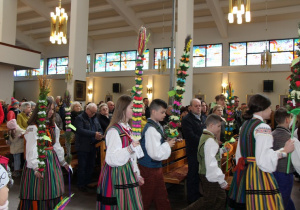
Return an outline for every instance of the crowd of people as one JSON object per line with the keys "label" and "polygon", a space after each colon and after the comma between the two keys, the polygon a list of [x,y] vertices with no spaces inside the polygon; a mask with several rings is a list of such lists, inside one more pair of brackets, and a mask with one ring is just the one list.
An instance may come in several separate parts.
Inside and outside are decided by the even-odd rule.
{"label": "crowd of people", "polygon": [[[187,198],[189,206],[185,209],[200,209],[205,207],[209,209],[225,209],[225,207],[236,209],[295,209],[291,196],[294,168],[293,163],[287,175],[287,155],[294,151],[295,146],[298,142],[297,137],[291,139],[290,126],[291,116],[285,108],[276,107],[275,112],[271,110],[271,101],[263,95],[258,94],[251,97],[248,106],[244,103],[240,105],[239,96],[234,96],[234,134],[239,135],[236,156],[236,166],[231,185],[227,183],[225,176],[220,166],[220,156],[229,150],[228,146],[223,147],[226,121],[224,117],[226,110],[226,97],[221,94],[215,97],[215,102],[207,104],[204,100],[196,98],[192,99],[189,105],[181,107],[180,113],[179,134],[178,138],[166,138],[165,130],[172,114],[172,107],[160,99],[154,99],[150,104],[148,98],[143,98],[143,129],[140,141],[133,141],[132,136],[131,122],[133,115],[133,99],[129,96],[123,95],[117,100],[116,107],[113,101],[94,103],[89,103],[84,107],[76,101],[71,104],[71,123],[76,127],[75,136],[75,146],[78,159],[77,186],[80,191],[86,192],[94,171],[97,152],[95,144],[105,140],[106,148],[105,163],[100,173],[97,190],[97,209],[149,209],[153,203],[157,209],[171,209],[167,191],[163,178],[162,161],[168,159],[171,153],[171,149],[178,140],[185,139],[188,166],[187,183]],[[64,192],[64,182],[62,174],[62,167],[69,171],[69,167],[64,158],[64,150],[59,142],[60,130],[65,130],[65,104],[61,96],[47,97],[46,126],[47,140],[45,147],[46,154],[45,171],[39,171],[40,160],[37,149],[37,137],[38,104],[24,100],[21,103],[12,97],[10,105],[0,104],[0,123],[7,121],[8,132],[5,137],[13,155],[13,177],[21,177],[21,183],[19,209],[53,209],[60,201]],[[274,122],[266,123],[273,116],[277,126],[272,129],[270,125],[274,126]],[[24,147],[24,137],[26,141],[26,160],[23,159]],[[0,170],[9,171],[2,163]],[[4,206],[8,203],[3,201],[0,206]],[[227,197],[224,190],[229,190]],[[141,150],[143,155],[139,157]]]}

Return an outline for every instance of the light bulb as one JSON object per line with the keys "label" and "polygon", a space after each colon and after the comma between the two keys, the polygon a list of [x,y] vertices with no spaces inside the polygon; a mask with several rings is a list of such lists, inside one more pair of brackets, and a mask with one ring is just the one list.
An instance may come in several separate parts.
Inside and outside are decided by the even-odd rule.
{"label": "light bulb", "polygon": [[245,17],[246,21],[246,22],[250,22],[251,20],[251,15],[250,11],[246,11]]}
{"label": "light bulb", "polygon": [[58,7],[56,7],[56,15],[59,16],[60,16],[60,8]]}
{"label": "light bulb", "polygon": [[237,24],[242,24],[242,19],[243,18],[239,17],[237,19]]}
{"label": "light bulb", "polygon": [[238,10],[237,6],[234,6],[233,9],[233,14],[237,14]]}
{"label": "light bulb", "polygon": [[233,23],[234,21],[234,17],[233,13],[228,13],[228,17],[229,23]]}
{"label": "light bulb", "polygon": [[245,14],[245,9],[244,4],[241,4],[241,14]]}

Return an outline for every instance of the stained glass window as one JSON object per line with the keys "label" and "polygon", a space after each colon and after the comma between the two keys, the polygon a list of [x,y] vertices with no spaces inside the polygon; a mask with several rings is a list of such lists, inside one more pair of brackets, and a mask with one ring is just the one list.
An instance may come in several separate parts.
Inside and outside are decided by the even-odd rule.
{"label": "stained glass window", "polygon": [[246,65],[246,43],[230,43],[230,66],[245,65]]}
{"label": "stained glass window", "polygon": [[207,67],[218,66],[222,66],[222,44],[216,44],[212,45],[203,45],[199,46],[197,45],[193,46],[193,67]]}
{"label": "stained glass window", "polygon": [[293,52],[279,52],[277,53],[272,53],[272,64],[290,64],[292,62],[293,58]]}
{"label": "stained glass window", "polygon": [[[137,51],[135,50],[131,51],[126,51],[112,52],[106,53],[96,54],[95,59],[95,72],[101,72],[122,71],[135,70],[136,67]],[[146,49],[144,55],[145,60],[143,61],[144,65],[143,69],[145,70],[149,68],[149,49]]]}
{"label": "stained glass window", "polygon": [[169,66],[169,54],[171,53],[170,48],[156,48],[158,49],[154,49],[154,69],[158,69],[158,62],[159,60],[163,60],[163,59],[167,60],[167,66]]}
{"label": "stained glass window", "polygon": [[261,61],[261,55],[260,53],[258,54],[248,54],[247,57],[247,65],[260,65]]}
{"label": "stained glass window", "polygon": [[[297,48],[297,43],[300,39],[282,39],[278,40],[256,41],[237,43],[230,43],[230,66],[237,65],[260,65],[261,61],[261,53],[269,49],[272,56],[272,64],[287,64],[291,63],[293,59],[297,57],[296,52]],[[244,62],[237,62],[237,60],[242,60],[246,58],[248,62],[242,61]]]}
{"label": "stained glass window", "polygon": [[284,40],[270,40],[270,52],[276,52],[289,51],[293,51],[293,39],[286,39]]}
{"label": "stained glass window", "polygon": [[56,74],[65,74],[66,71],[68,67],[68,57],[59,57],[55,58],[48,58],[48,71],[47,71],[49,75]]}
{"label": "stained glass window", "polygon": [[300,46],[297,45],[300,44],[300,39],[294,39],[294,58],[297,58],[298,57],[297,52],[297,50],[300,50]]}
{"label": "stained glass window", "polygon": [[207,49],[206,64],[207,67],[218,66],[222,66],[222,44],[217,44],[213,45],[207,45]]}
{"label": "stained glass window", "polygon": [[268,43],[268,41],[259,41],[257,42],[247,42],[247,53],[260,53],[269,48]]}
{"label": "stained glass window", "polygon": [[116,71],[120,71],[120,62],[115,62],[111,61],[113,62],[107,62],[106,65],[106,71],[109,72]]}
{"label": "stained glass window", "polygon": [[148,70],[149,68],[149,49],[145,50],[144,55],[144,59],[146,60],[143,60],[143,70]]}
{"label": "stained glass window", "polygon": [[121,71],[134,70],[135,70],[135,62],[137,55],[137,51],[124,51],[126,52],[121,52]]}
{"label": "stained glass window", "polygon": [[86,72],[90,72],[90,55],[87,55],[86,60]]}
{"label": "stained glass window", "polygon": [[104,53],[100,53],[102,54],[96,54],[95,59],[95,72],[105,72],[106,60],[106,54]]}
{"label": "stained glass window", "polygon": [[49,58],[48,61],[48,75],[56,74],[56,66],[57,62],[56,58]]}

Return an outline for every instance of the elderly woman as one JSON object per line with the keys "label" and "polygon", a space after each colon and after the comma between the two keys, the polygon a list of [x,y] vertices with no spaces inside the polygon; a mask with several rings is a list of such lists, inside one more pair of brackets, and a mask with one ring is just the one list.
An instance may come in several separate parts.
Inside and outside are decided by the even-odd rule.
{"label": "elderly woman", "polygon": [[31,108],[31,103],[29,102],[23,102],[20,108],[21,112],[22,113],[18,114],[17,121],[17,123],[21,129],[26,130],[28,126],[27,122],[31,114],[32,109]]}
{"label": "elderly woman", "polygon": [[105,132],[110,122],[109,116],[108,105],[105,103],[103,103],[99,105],[99,112],[97,116],[99,122],[103,130],[103,132]]}
{"label": "elderly woman", "polygon": [[223,143],[225,142],[225,132],[226,120],[222,117],[223,113],[223,106],[219,105],[217,105],[212,109],[212,113],[219,115],[222,119],[223,120],[221,126],[221,128],[220,137],[217,139]]}
{"label": "elderly woman", "polygon": [[81,104],[77,101],[74,101],[71,105],[71,123],[73,126],[75,122],[75,118],[80,114],[83,112]]}
{"label": "elderly woman", "polygon": [[29,102],[31,105],[31,111],[33,111],[35,109],[36,105],[36,103],[32,101],[29,101]]}

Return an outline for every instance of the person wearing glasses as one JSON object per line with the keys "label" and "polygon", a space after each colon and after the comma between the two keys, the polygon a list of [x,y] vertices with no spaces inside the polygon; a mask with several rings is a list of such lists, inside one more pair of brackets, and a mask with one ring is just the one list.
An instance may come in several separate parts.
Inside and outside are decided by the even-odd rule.
{"label": "person wearing glasses", "polygon": [[87,190],[86,186],[90,183],[95,163],[96,151],[95,144],[100,140],[104,138],[103,131],[99,122],[96,116],[97,111],[97,107],[95,103],[91,103],[86,106],[85,111],[81,114],[76,117],[75,124],[76,129],[75,136],[75,146],[77,151],[78,159],[78,173],[77,177],[78,177],[77,185],[80,191],[86,192]]}

